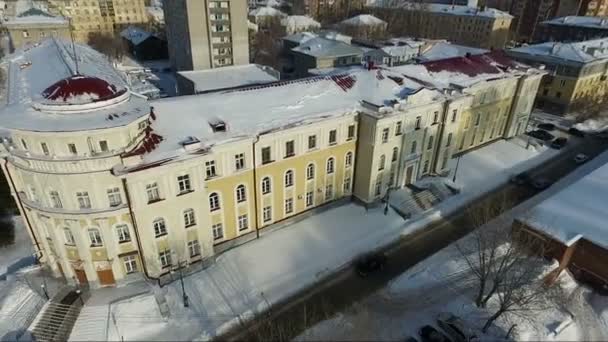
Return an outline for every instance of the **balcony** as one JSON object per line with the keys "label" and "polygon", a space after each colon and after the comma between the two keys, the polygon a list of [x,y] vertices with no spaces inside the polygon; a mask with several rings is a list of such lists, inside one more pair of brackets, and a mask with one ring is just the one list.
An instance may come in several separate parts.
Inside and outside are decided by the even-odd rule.
{"label": "balcony", "polygon": [[42,203],[28,199],[24,192],[19,192],[18,196],[21,202],[27,207],[43,212],[56,214],[77,215],[83,215],[104,213],[108,212],[125,210],[129,207],[125,204],[122,204],[114,207],[100,208],[73,209],[62,208],[58,208],[50,207],[46,206]]}

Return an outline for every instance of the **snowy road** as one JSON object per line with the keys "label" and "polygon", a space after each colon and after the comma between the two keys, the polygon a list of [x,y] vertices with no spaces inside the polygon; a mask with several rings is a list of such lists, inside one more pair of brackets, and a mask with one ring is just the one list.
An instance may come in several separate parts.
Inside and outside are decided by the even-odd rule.
{"label": "snowy road", "polygon": [[[339,272],[323,286],[316,287],[275,306],[266,320],[249,325],[249,331],[242,330],[222,336],[231,339],[271,339],[279,334],[281,338],[291,339],[309,327],[348,308],[357,301],[372,294],[408,269],[467,234],[472,226],[468,221],[468,215],[461,212],[429,227],[414,236],[409,236],[391,249],[389,256],[389,265],[381,275],[368,279],[361,279],[350,269]],[[607,142],[588,138],[575,147],[554,158],[539,165],[530,172],[532,176],[541,176],[556,182],[578,167],[572,160],[577,153],[583,152],[591,156],[595,156],[606,150]],[[508,184],[501,187],[494,192],[478,200],[477,203],[495,200],[504,201],[505,197],[514,199],[514,206],[534,196],[537,192],[527,189],[523,189]],[[313,312],[312,308],[324,308]]]}

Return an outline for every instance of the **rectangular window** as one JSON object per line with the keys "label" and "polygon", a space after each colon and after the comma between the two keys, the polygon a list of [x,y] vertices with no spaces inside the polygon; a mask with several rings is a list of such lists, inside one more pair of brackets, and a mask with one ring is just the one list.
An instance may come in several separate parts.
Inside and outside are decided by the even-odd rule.
{"label": "rectangular window", "polygon": [[287,141],[285,144],[285,158],[287,158],[295,156],[295,143],[292,139],[291,141]]}
{"label": "rectangular window", "polygon": [[184,224],[186,228],[191,227],[196,225],[196,222],[195,213],[193,209],[188,209],[183,212],[184,219]]}
{"label": "rectangular window", "polygon": [[183,175],[177,177],[179,193],[181,194],[186,193],[191,191],[191,184],[190,180],[189,175]]}
{"label": "rectangular window", "polygon": [[263,208],[263,222],[270,222],[272,219],[272,208],[269,206]]}
{"label": "rectangular window", "polygon": [[122,243],[131,241],[128,225],[122,224],[116,227],[118,239],[119,243]]}
{"label": "rectangular window", "polygon": [[272,162],[271,155],[271,148],[269,147],[266,147],[262,148],[262,164],[267,164]]}
{"label": "rectangular window", "polygon": [[94,247],[99,247],[103,245],[100,233],[98,229],[89,229],[88,234],[89,232],[89,237],[91,242],[91,246]]}
{"label": "rectangular window", "polygon": [[201,252],[200,245],[198,240],[193,240],[188,242],[188,247],[190,259],[195,257],[200,256]]}
{"label": "rectangular window", "polygon": [[327,184],[325,190],[325,200],[327,201],[333,199],[333,185],[331,184]]}
{"label": "rectangular window", "polygon": [[428,144],[427,149],[427,150],[431,150],[433,148],[434,140],[434,136],[429,136]]}
{"label": "rectangular window", "polygon": [[103,141],[99,141],[99,144],[101,152],[107,152],[109,151],[108,142],[104,140]]}
{"label": "rectangular window", "polygon": [[416,119],[415,125],[415,129],[417,130],[421,128],[421,118],[422,120],[421,116],[418,116]]}
{"label": "rectangular window", "polygon": [[310,207],[314,205],[314,193],[311,191],[306,193],[306,207]]}
{"label": "rectangular window", "polygon": [[335,145],[337,142],[337,131],[335,130],[331,130],[329,133],[329,144],[331,145]]}
{"label": "rectangular window", "polygon": [[123,258],[123,261],[126,273],[129,274],[137,272],[137,264],[135,255],[130,255]]}
{"label": "rectangular window", "polygon": [[121,205],[122,203],[121,197],[120,190],[117,186],[116,188],[112,188],[107,190],[107,192],[109,203],[111,207],[115,207]]}
{"label": "rectangular window", "polygon": [[42,142],[41,144],[41,148],[44,155],[49,155],[50,153],[48,147],[46,143]]}
{"label": "rectangular window", "polygon": [[77,199],[79,206],[79,208],[83,209],[87,209],[91,208],[91,204],[88,192],[84,191],[85,192],[77,192]]}
{"label": "rectangular window", "polygon": [[76,155],[77,153],[77,149],[75,144],[71,143],[69,144],[68,145],[68,150],[71,154]]}
{"label": "rectangular window", "polygon": [[159,257],[161,265],[162,268],[166,268],[171,266],[172,262],[171,261],[171,254],[170,250],[166,250],[159,253]]}
{"label": "rectangular window", "polygon": [[351,181],[350,177],[348,177],[344,179],[343,188],[343,192],[345,193],[349,193],[351,188]]}
{"label": "rectangular window", "polygon": [[451,120],[452,122],[456,122],[457,116],[457,111],[455,108],[452,112],[452,116]]}
{"label": "rectangular window", "polygon": [[285,208],[285,214],[289,214],[293,213],[293,198],[289,198],[285,200],[285,205],[284,210]]}
{"label": "rectangular window", "polygon": [[439,112],[437,111],[435,111],[433,115],[433,122],[434,124],[438,123],[439,119]]}
{"label": "rectangular window", "polygon": [[348,140],[352,140],[355,136],[355,125],[349,125],[348,130]]}
{"label": "rectangular window", "polygon": [[235,168],[236,170],[240,170],[244,169],[245,165],[245,160],[244,153],[240,153],[240,154],[235,155]]}
{"label": "rectangular window", "polygon": [[205,161],[206,171],[206,177],[209,179],[217,176],[215,160]]}
{"label": "rectangular window", "polygon": [[423,171],[423,173],[427,173],[429,169],[429,162],[427,159],[424,164]]}
{"label": "rectangular window", "polygon": [[222,223],[216,223],[218,224],[213,224],[212,227],[213,236],[214,240],[218,240],[223,239],[224,236],[223,227]]}
{"label": "rectangular window", "polygon": [[453,135],[453,133],[449,133],[446,140],[446,147],[452,146],[451,145]]}
{"label": "rectangular window", "polygon": [[465,120],[465,127],[463,128],[468,129],[470,125],[470,116],[467,116]]}
{"label": "rectangular window", "polygon": [[379,196],[381,195],[382,185],[382,180],[381,176],[378,176],[376,181],[375,188],[375,196]]}
{"label": "rectangular window", "polygon": [[481,114],[477,114],[475,124],[475,126],[479,126],[481,119]]}
{"label": "rectangular window", "polygon": [[316,135],[310,135],[312,136],[308,136],[308,150],[316,148]]}
{"label": "rectangular window", "polygon": [[52,206],[55,208],[62,208],[62,203],[59,195],[57,191],[50,191],[49,194],[51,201]]}
{"label": "rectangular window", "polygon": [[442,165],[442,169],[445,169],[447,166],[449,155],[449,151],[446,150],[444,153],[443,158]]}
{"label": "rectangular window", "polygon": [[238,227],[239,231],[247,230],[249,228],[248,219],[248,215],[246,214],[242,215],[239,215],[238,218]]}
{"label": "rectangular window", "polygon": [[400,136],[402,133],[402,121],[398,121],[396,124],[395,133],[396,136]]}
{"label": "rectangular window", "polygon": [[75,242],[74,237],[69,228],[64,228],[65,243],[68,245],[70,245],[74,246],[75,244]]}
{"label": "rectangular window", "polygon": [[146,185],[146,189],[148,200],[149,203],[153,202],[158,201],[160,200],[160,196],[158,187],[157,182]]}
{"label": "rectangular window", "polygon": [[381,140],[382,138],[382,143],[386,143],[388,142],[389,132],[390,134],[390,129],[388,128],[384,128],[382,132],[382,135]]}

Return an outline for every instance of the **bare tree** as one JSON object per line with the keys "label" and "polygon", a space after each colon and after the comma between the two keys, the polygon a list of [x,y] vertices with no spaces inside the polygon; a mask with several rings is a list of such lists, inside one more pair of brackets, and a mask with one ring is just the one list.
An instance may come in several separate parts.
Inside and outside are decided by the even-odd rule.
{"label": "bare tree", "polygon": [[285,29],[281,24],[279,18],[275,17],[266,20],[259,26],[259,30],[254,35],[252,43],[252,51],[251,58],[254,63],[258,64],[271,66],[276,69],[280,69],[282,51],[281,38],[285,36]]}
{"label": "bare tree", "polygon": [[97,32],[90,32],[88,38],[88,44],[95,49],[100,52],[107,56],[109,60],[114,61],[121,61],[125,54],[127,50],[125,43],[120,36],[114,36]]}

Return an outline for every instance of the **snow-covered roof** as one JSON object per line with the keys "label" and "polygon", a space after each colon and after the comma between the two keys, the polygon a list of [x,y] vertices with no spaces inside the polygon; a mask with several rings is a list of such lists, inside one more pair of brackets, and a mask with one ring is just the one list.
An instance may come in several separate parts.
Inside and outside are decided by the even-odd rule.
{"label": "snow-covered roof", "polygon": [[337,57],[344,56],[361,55],[363,54],[363,50],[357,47],[344,43],[345,42],[320,37],[316,37],[309,40],[292,49],[293,51],[304,54],[316,57]]}
{"label": "snow-covered roof", "polygon": [[461,5],[436,4],[428,3],[421,4],[418,2],[403,1],[385,0],[369,0],[367,6],[372,7],[401,8],[415,10],[423,10],[448,15],[469,16],[510,19],[514,17],[508,13],[492,8],[477,8]]}
{"label": "snow-covered roof", "polygon": [[21,13],[15,17],[10,19],[4,23],[7,27],[16,26],[42,25],[63,26],[68,26],[68,20],[62,17],[57,16],[53,16],[46,12],[40,9],[35,8],[31,8]]}
{"label": "snow-covered roof", "polygon": [[129,26],[120,33],[121,37],[129,41],[134,45],[139,45],[147,39],[155,35],[142,29],[138,27],[133,26]]}
{"label": "snow-covered roof", "polygon": [[298,45],[303,43],[311,39],[318,37],[318,35],[314,33],[308,32],[300,32],[284,37],[283,40],[284,40],[298,44]]}
{"label": "snow-covered roof", "polygon": [[608,58],[608,38],[597,39],[579,42],[566,43],[556,42],[549,42],[525,46],[509,50],[510,54],[523,56],[534,59],[544,60],[550,62],[564,62],[589,63]]}
{"label": "snow-covered roof", "polygon": [[[105,56],[85,45],[75,44],[78,60],[78,70],[74,62],[72,44],[58,39],[49,38],[34,46],[24,47],[3,58],[0,65],[6,75],[5,84],[1,91],[2,105],[0,109],[0,127],[36,131],[66,131],[89,130],[121,126],[148,114],[148,106],[145,100],[124,90],[128,87],[122,75],[112,67]],[[112,95],[99,89],[101,83],[113,87]],[[106,101],[100,101],[107,95],[113,98],[109,101],[112,105],[105,106]],[[74,87],[68,84],[74,78]],[[90,82],[82,79],[95,79]],[[50,89],[55,84],[57,88]],[[61,80],[66,80],[62,85]]]}
{"label": "snow-covered roof", "polygon": [[254,64],[247,64],[206,70],[188,71],[179,72],[180,75],[190,80],[194,83],[196,93],[218,90],[275,82],[279,80],[279,73],[270,67]]}
{"label": "snow-covered roof", "polygon": [[164,16],[164,12],[162,7],[154,6],[149,6],[151,7],[146,7],[146,9],[149,15],[153,17],[156,22],[163,23],[165,22]]}
{"label": "snow-covered roof", "polygon": [[321,24],[315,20],[310,17],[306,16],[298,15],[293,15],[282,19],[281,24],[286,27],[286,32],[295,32],[309,29],[314,28],[320,28]]}
{"label": "snow-covered roof", "polygon": [[257,18],[258,17],[283,17],[287,16],[285,13],[270,6],[266,6],[264,7],[259,7],[251,11],[250,11],[249,15]]}
{"label": "snow-covered roof", "polygon": [[366,14],[362,14],[342,21],[339,23],[343,25],[356,26],[384,26],[388,24],[386,22],[372,15]]}
{"label": "snow-covered roof", "polygon": [[452,44],[448,42],[437,42],[430,45],[427,49],[423,50],[417,59],[422,62],[432,61],[456,57],[462,57],[468,54],[473,55],[480,55],[489,52],[489,50],[482,49],[476,48],[460,45]]}
{"label": "snow-covered roof", "polygon": [[608,29],[608,18],[603,17],[585,16],[568,16],[556,18],[542,22],[542,24],[581,27],[603,29]]}
{"label": "snow-covered roof", "polygon": [[608,249],[608,211],[605,206],[608,201],[608,164],[605,164],[573,184],[544,201],[519,218],[528,225],[551,236],[569,246],[582,238]]}

